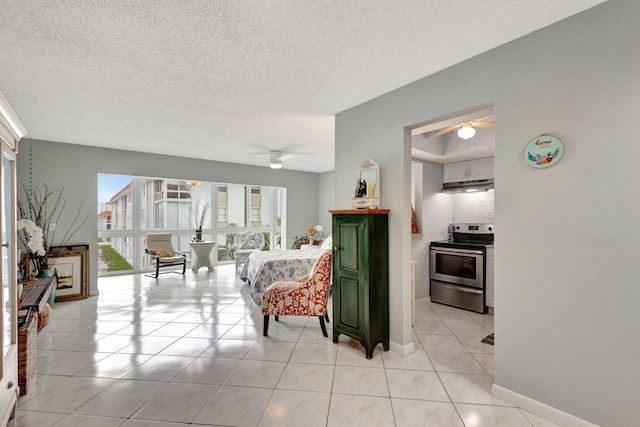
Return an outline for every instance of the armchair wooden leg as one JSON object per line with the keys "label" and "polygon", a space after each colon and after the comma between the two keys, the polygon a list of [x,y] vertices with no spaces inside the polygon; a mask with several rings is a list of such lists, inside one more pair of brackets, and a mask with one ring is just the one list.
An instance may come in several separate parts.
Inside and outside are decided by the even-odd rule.
{"label": "armchair wooden leg", "polygon": [[186,271],[186,257],[183,263],[183,269],[182,274],[184,275]]}
{"label": "armchair wooden leg", "polygon": [[323,333],[324,337],[328,337],[327,331],[326,329],[324,316],[319,316],[320,325]]}
{"label": "armchair wooden leg", "polygon": [[277,315],[275,315],[275,321],[279,321],[279,316]]}
{"label": "armchair wooden leg", "polygon": [[325,312],[324,317],[326,322],[329,323],[330,323],[329,316],[328,318],[328,314],[329,313]]}
{"label": "armchair wooden leg", "polygon": [[158,278],[159,274],[159,266],[160,268],[159,262],[156,262],[156,265],[155,278]]}
{"label": "armchair wooden leg", "polygon": [[263,326],[263,336],[268,336],[268,335],[269,315],[264,315]]}

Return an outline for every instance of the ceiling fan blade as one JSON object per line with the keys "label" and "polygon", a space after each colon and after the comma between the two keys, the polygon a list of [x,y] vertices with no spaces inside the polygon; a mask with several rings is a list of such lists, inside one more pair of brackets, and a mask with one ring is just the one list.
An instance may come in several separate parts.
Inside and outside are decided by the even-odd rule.
{"label": "ceiling fan blade", "polygon": [[280,159],[283,155],[282,151],[276,150],[271,150],[269,153],[269,158],[272,162],[279,161],[280,161]]}
{"label": "ceiling fan blade", "polygon": [[495,128],[495,124],[493,122],[477,121],[472,121],[471,123],[473,127],[475,127],[487,129],[493,129]]}
{"label": "ceiling fan blade", "polygon": [[489,122],[491,123],[495,121],[495,116],[493,115],[492,115],[484,117],[471,120],[473,121],[482,122]]}
{"label": "ceiling fan blade", "polygon": [[462,125],[463,124],[459,124],[441,130],[438,132],[432,135],[431,134],[431,138],[435,138],[440,136],[457,129],[461,127]]}
{"label": "ceiling fan blade", "polygon": [[294,158],[295,156],[292,154],[286,154],[281,156],[277,159],[280,161],[285,162]]}

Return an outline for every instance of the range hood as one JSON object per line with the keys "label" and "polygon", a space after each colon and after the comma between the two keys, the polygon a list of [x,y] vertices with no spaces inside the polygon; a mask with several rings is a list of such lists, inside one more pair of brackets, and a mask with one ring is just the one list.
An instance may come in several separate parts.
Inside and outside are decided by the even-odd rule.
{"label": "range hood", "polygon": [[467,192],[482,191],[486,191],[494,189],[494,179],[484,179],[482,180],[476,180],[457,182],[449,182],[443,184],[443,193],[458,193]]}

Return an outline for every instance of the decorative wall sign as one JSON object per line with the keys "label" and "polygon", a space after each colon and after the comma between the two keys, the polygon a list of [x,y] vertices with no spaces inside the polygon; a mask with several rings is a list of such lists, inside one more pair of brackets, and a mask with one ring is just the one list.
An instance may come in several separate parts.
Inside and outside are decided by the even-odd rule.
{"label": "decorative wall sign", "polygon": [[558,138],[544,134],[529,142],[526,147],[524,155],[525,157],[525,161],[531,166],[537,168],[547,168],[557,163],[563,155],[564,148],[562,143]]}

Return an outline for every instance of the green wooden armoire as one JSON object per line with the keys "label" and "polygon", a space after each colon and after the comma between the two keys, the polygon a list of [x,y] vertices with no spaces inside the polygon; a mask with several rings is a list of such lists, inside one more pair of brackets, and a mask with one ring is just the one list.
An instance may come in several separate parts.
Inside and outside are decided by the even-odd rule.
{"label": "green wooden armoire", "polygon": [[388,209],[353,209],[349,210],[332,210],[333,268],[333,342],[337,344],[339,335],[343,334],[359,341],[365,348],[366,358],[370,359],[377,344],[381,343],[385,351],[389,351],[389,282],[388,257]]}

